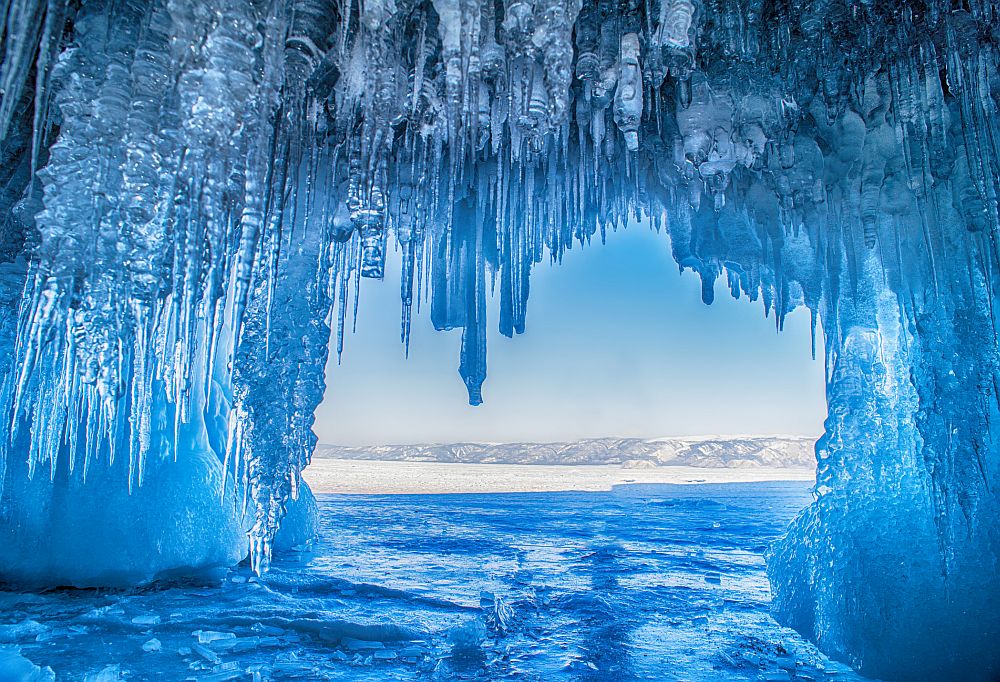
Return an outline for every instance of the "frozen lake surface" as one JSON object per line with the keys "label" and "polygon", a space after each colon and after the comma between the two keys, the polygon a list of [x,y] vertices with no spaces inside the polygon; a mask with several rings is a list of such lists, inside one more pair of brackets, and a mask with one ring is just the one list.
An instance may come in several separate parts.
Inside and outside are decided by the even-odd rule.
{"label": "frozen lake surface", "polygon": [[68,590],[32,594],[0,591],[0,646],[16,651],[40,666],[51,666],[59,680],[429,680],[689,680],[861,680],[847,669],[826,660],[794,633],[777,625],[768,614],[769,593],[762,552],[810,497],[807,482],[618,486],[613,492],[319,497],[323,534],[311,551],[278,557],[270,573],[256,581],[244,567],[231,572],[220,582],[160,585],[131,592]]}

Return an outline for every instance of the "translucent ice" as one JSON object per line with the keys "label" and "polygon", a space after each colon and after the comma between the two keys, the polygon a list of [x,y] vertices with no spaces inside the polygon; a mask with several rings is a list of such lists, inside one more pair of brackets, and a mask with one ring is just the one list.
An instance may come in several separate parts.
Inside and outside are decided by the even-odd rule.
{"label": "translucent ice", "polygon": [[[130,495],[126,486],[127,470],[121,461],[110,467],[105,462],[93,462],[85,482],[60,469],[51,483],[46,474],[22,483],[23,465],[15,462],[8,472],[8,484],[0,517],[0,580],[39,586],[128,586],[178,574],[209,573],[211,569],[228,567],[246,556],[246,526],[232,503],[220,502],[221,464],[213,454],[182,450],[177,460],[150,465],[150,479]],[[140,625],[148,622],[148,614],[132,620]]]}
{"label": "translucent ice", "polygon": [[[141,580],[173,567],[231,562],[248,547],[256,570],[265,570],[278,528],[314,447],[312,412],[323,396],[331,332],[340,353],[364,283],[383,278],[386,249],[401,250],[401,338],[406,344],[412,312],[425,304],[437,329],[463,329],[459,372],[473,404],[485,397],[487,291],[497,296],[502,334],[525,331],[531,268],[639,216],[667,233],[678,265],[699,273],[708,304],[722,276],[732,294],[760,301],[779,329],[788,311],[804,304],[824,326],[830,417],[818,449],[818,499],[773,551],[770,565],[778,617],[874,676],[988,679],[1000,671],[1000,590],[993,579],[1000,556],[1000,461],[994,425],[1000,418],[1000,360],[993,306],[999,270],[997,4],[992,0],[758,2],[727,0],[540,0],[335,3],[331,0],[62,2],[9,1],[0,33],[0,411],[6,425],[0,444],[0,508],[6,528],[38,527],[83,552],[69,529],[106,494],[104,541],[136,545],[158,536],[176,555],[133,576]],[[39,549],[47,563],[18,575],[90,581],[104,569],[84,561],[76,578],[61,544]],[[215,519],[208,538],[175,529],[186,499]],[[33,540],[17,536],[0,568],[12,571]],[[157,493],[187,475],[180,495]]]}
{"label": "translucent ice", "polygon": [[16,651],[12,650],[0,649],[0,680],[7,682],[50,682],[56,680],[55,675],[51,668],[41,668],[33,663]]}

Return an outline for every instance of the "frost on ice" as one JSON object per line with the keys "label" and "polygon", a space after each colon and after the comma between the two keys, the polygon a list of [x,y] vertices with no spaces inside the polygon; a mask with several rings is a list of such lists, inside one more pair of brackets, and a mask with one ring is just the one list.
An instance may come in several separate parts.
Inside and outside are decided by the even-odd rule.
{"label": "frost on ice", "polygon": [[[759,300],[779,328],[790,309],[806,305],[824,325],[830,414],[818,456],[817,499],[773,550],[769,564],[778,618],[872,675],[915,679],[962,671],[967,680],[1000,672],[1000,592],[995,579],[1000,552],[998,347],[993,306],[998,279],[999,5],[989,0],[811,0],[508,0],[372,0],[360,4],[335,0],[8,0],[0,29],[0,362],[1,367],[0,512],[6,529],[45,528],[101,497],[109,538],[177,545],[177,558],[135,574],[144,579],[191,563],[183,550],[201,542],[196,564],[225,563],[248,535],[254,568],[264,570],[286,506],[300,494],[332,331],[337,353],[357,308],[361,278],[382,279],[387,249],[402,252],[401,340],[407,344],[411,315],[423,305],[438,329],[462,329],[460,373],[473,403],[481,402],[486,370],[485,297],[499,299],[501,333],[524,332],[531,268],[639,216],[669,234],[675,259],[702,277],[706,304],[722,276],[735,296]],[[173,512],[188,499],[155,492],[171,475],[218,499],[218,532],[212,541],[186,533]],[[28,571],[46,549],[14,536],[0,557],[0,575]],[[72,545],[49,548],[48,567],[74,582]],[[162,534],[127,533],[143,522]]]}

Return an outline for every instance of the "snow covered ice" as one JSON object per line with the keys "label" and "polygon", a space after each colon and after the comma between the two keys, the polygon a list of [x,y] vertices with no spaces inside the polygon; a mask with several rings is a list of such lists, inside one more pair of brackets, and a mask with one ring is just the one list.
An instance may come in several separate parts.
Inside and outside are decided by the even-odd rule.
{"label": "snow covered ice", "polygon": [[40,668],[51,667],[59,680],[251,680],[346,680],[360,682],[463,679],[560,682],[795,681],[867,682],[846,666],[829,661],[793,631],[779,626],[766,613],[769,594],[761,551],[809,499],[808,483],[771,482],[753,484],[624,486],[610,493],[393,496],[318,496],[321,536],[310,552],[277,553],[269,572],[257,579],[245,566],[232,571],[223,580],[165,582],[139,591],[53,590],[37,595],[0,592],[0,633],[0,643]]}
{"label": "snow covered ice", "polygon": [[374,0],[360,4],[330,0],[10,0],[2,5],[0,89],[0,411],[6,424],[0,446],[1,577],[37,584],[142,583],[164,575],[230,566],[249,550],[254,571],[265,572],[286,507],[305,493],[300,476],[314,448],[313,413],[326,388],[323,370],[331,342],[340,353],[367,279],[382,279],[387,249],[402,252],[400,341],[421,306],[439,329],[463,329],[459,373],[474,404],[484,399],[487,295],[498,298],[502,333],[525,331],[531,266],[566,254],[638,218],[667,233],[677,264],[701,276],[706,304],[723,276],[734,296],[758,300],[778,328],[793,308],[805,305],[823,325],[830,415],[817,451],[817,498],[772,549],[768,565],[778,619],[869,675],[900,679],[994,679],[1000,672],[1000,519],[998,347],[993,306],[998,276],[998,12],[993,0],[811,0],[509,0]]}

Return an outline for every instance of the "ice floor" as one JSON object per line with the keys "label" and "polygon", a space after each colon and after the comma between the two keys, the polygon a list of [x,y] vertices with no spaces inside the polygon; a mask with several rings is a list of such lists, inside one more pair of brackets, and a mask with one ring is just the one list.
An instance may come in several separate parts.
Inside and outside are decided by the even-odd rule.
{"label": "ice floor", "polygon": [[128,592],[69,590],[36,594],[0,592],[0,644],[55,672],[57,680],[425,680],[766,680],[861,680],[847,669],[826,660],[791,631],[779,627],[768,615],[769,592],[761,552],[809,498],[803,482],[680,486],[626,486],[614,492],[427,496],[327,496],[320,499],[323,535],[311,551],[278,558],[271,572],[258,581],[241,567],[216,584],[175,584]]}

